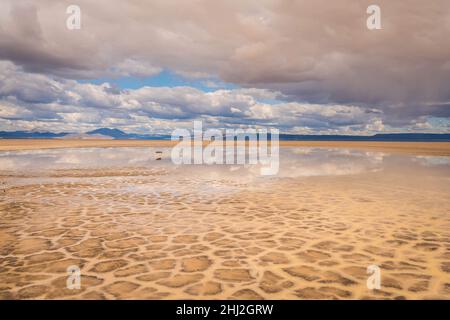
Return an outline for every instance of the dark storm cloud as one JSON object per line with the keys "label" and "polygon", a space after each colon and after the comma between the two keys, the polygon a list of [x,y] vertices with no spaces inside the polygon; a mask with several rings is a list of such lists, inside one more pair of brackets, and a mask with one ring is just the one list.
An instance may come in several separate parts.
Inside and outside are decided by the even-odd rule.
{"label": "dark storm cloud", "polygon": [[[264,89],[268,92],[279,92],[278,96],[295,111],[296,106],[305,104],[322,105],[323,110],[338,105],[370,111],[364,116],[352,120],[338,114],[323,123],[305,115],[294,123],[286,115],[293,115],[290,109],[272,107],[271,116],[256,107],[249,111],[247,97],[226,101],[228,96],[224,94],[218,108],[208,95],[200,94],[190,101],[191,90],[178,89],[175,97],[170,97],[174,92],[151,91],[151,101],[145,100],[151,89],[131,91],[127,96],[138,96],[139,115],[155,115],[185,119],[198,115],[248,119],[260,112],[260,121],[274,121],[291,127],[328,126],[333,130],[340,126],[358,125],[363,117],[369,127],[375,119],[385,124],[406,126],[429,117],[449,118],[450,84],[450,3],[446,0],[375,1],[381,8],[382,30],[369,31],[366,27],[366,8],[374,1],[335,0],[261,1],[172,1],[168,0],[140,1],[77,1],[82,13],[82,30],[72,31],[66,29],[66,9],[71,1],[2,1],[0,9],[0,59],[12,61],[25,72],[46,75],[51,83],[56,76],[60,85],[69,79],[153,75],[166,68],[188,77],[213,77],[251,89]],[[129,107],[121,105],[124,93],[113,95],[111,85],[100,89],[87,86],[78,87],[80,97],[75,104],[72,97],[61,93],[57,87],[40,93],[29,87],[19,90],[21,83],[9,89],[9,96],[16,95],[18,100],[31,104],[56,102],[60,104],[88,106],[92,109]],[[317,116],[321,107],[315,107]]]}

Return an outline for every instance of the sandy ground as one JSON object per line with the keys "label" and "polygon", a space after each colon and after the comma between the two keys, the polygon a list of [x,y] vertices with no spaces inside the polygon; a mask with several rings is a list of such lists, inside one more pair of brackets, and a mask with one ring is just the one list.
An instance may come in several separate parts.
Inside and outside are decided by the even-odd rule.
{"label": "sandy ground", "polygon": [[[403,153],[423,155],[433,155],[450,156],[450,142],[356,142],[334,141],[280,141],[280,146],[303,147],[320,147],[343,148],[350,148]],[[0,151],[29,150],[37,149],[60,148],[100,147],[167,147],[174,146],[176,142],[164,140],[80,140],[76,139],[72,140],[52,139],[0,139]]]}
{"label": "sandy ground", "polygon": [[[9,176],[2,180],[22,183],[6,185],[0,194],[0,299],[7,299],[242,299],[450,299],[450,181],[448,173],[429,175],[400,166],[401,170],[388,170],[352,175],[275,179],[254,183],[229,179],[222,175],[199,179],[197,173],[188,178],[163,169],[96,169],[55,171],[47,180]],[[368,265],[378,265],[381,271],[381,290],[369,290],[366,285]],[[69,290],[66,286],[67,268],[72,265],[80,266],[82,275],[80,289]]]}

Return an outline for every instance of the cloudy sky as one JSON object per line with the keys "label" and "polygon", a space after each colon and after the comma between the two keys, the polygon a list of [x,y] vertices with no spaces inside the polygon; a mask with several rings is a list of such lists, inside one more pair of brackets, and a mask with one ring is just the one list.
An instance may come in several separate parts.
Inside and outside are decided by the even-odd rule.
{"label": "cloudy sky", "polygon": [[[450,2],[446,0],[369,0],[259,0],[123,1],[0,0],[0,130],[27,130],[80,132],[102,127],[118,128],[127,132],[148,133],[168,133],[175,128],[192,126],[192,120],[204,120],[204,127],[275,127],[286,133],[367,134],[382,132],[450,132]],[[381,9],[382,30],[370,30],[366,27],[367,7],[376,3]],[[81,30],[69,30],[66,26],[67,6],[77,4],[81,10]]]}

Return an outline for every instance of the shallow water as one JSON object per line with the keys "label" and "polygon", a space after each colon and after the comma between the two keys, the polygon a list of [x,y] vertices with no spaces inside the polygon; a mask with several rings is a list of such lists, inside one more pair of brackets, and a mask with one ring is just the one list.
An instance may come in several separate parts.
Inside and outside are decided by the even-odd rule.
{"label": "shallow water", "polygon": [[[44,175],[56,170],[85,169],[146,168],[160,168],[176,171],[177,174],[184,173],[199,177],[217,173],[221,175],[241,177],[243,175],[260,176],[259,165],[238,165],[210,165],[204,164],[198,165],[176,165],[172,163],[170,156],[171,148],[144,148],[76,148],[18,151],[0,152],[0,173],[6,175]],[[270,178],[321,176],[348,175],[387,170],[408,166],[428,174],[439,171],[450,176],[450,157],[440,156],[427,156],[393,155],[388,153],[363,151],[338,148],[333,149],[321,148],[303,148],[285,147],[280,149],[280,170],[276,175]]]}
{"label": "shallow water", "polygon": [[[170,148],[87,148],[7,152],[0,153],[0,266],[0,298],[126,298],[160,299],[191,298],[350,299],[373,298],[450,298],[450,157],[400,155],[344,149],[300,148],[280,148],[280,170],[276,176],[261,176],[258,165],[174,165],[170,159]],[[83,273],[81,290],[66,289],[67,266],[78,265]],[[371,290],[366,287],[366,268],[371,265],[378,265],[382,273],[381,290]],[[156,151],[162,151],[162,160],[157,160]]]}

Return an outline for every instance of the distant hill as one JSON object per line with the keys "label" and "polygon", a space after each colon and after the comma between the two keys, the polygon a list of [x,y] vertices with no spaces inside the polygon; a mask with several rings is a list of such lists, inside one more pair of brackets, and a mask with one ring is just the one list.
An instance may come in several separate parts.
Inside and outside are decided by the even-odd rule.
{"label": "distant hill", "polygon": [[91,135],[98,135],[107,136],[111,137],[115,139],[129,139],[129,135],[122,131],[118,129],[102,128],[101,128],[87,132],[86,133],[86,134]]}
{"label": "distant hill", "polygon": [[78,133],[70,133],[72,134],[67,134],[61,137],[57,137],[56,139],[67,139],[65,140],[72,139],[91,140],[110,140],[114,139],[113,137],[100,134],[96,134]]}
{"label": "distant hill", "polygon": [[[24,131],[16,131],[10,132],[4,131],[0,131],[0,138],[7,139],[24,139],[31,138],[52,139],[56,138],[71,139],[127,139],[150,140],[171,140],[171,135],[144,135],[132,133],[126,133],[118,129],[104,128],[100,128],[84,133],[58,133],[46,132]],[[450,134],[416,133],[388,133],[369,136],[335,135],[302,135],[280,134],[279,139],[283,141],[406,141],[450,141]]]}
{"label": "distant hill", "polygon": [[171,136],[169,135],[144,135],[132,133],[126,133],[118,129],[102,128],[100,128],[95,130],[87,132],[87,134],[93,135],[94,134],[98,134],[111,137],[115,139],[127,139],[148,140],[170,140]]}

